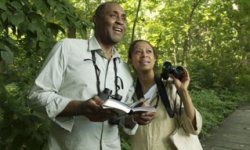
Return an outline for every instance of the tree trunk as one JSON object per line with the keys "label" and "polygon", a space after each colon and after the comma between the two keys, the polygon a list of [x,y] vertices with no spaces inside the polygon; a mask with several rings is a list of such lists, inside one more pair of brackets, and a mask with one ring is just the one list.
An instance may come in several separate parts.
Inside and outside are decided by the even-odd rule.
{"label": "tree trunk", "polygon": [[[190,27],[187,32],[185,38],[183,45],[183,58],[181,62],[181,65],[185,65],[188,59],[188,54],[190,49],[191,31],[191,27]],[[201,1],[202,0],[198,0],[194,2],[192,6],[192,9],[189,15],[189,16],[186,21],[186,24],[191,24],[192,19],[194,14],[194,12],[198,6]]]}
{"label": "tree trunk", "polygon": [[4,63],[3,58],[2,60],[0,56],[0,74],[3,74],[4,72],[4,65],[5,67]]}
{"label": "tree trunk", "polygon": [[132,30],[131,43],[134,39],[134,37],[136,24],[138,20],[138,15],[141,5],[141,0],[139,0],[138,3],[138,5],[135,18],[134,21]]}

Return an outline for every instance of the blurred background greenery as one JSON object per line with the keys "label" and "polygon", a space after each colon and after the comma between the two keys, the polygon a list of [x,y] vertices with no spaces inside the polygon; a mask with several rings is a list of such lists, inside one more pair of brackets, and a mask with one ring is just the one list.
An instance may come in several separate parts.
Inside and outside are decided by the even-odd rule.
{"label": "blurred background greenery", "polygon": [[[250,81],[250,42],[249,38],[250,32],[250,0],[164,0],[166,1],[158,0],[116,0],[122,5],[126,12],[128,27],[127,32],[123,40],[117,47],[124,60],[127,60],[127,52],[129,44],[133,39],[144,39],[148,40],[157,48],[159,56],[157,64],[157,72],[160,73],[162,63],[167,60],[172,62],[175,65],[182,65],[188,68],[191,76],[191,80],[190,90],[192,98],[197,108],[202,113],[204,124],[200,138],[205,139],[211,129],[216,128],[227,115],[245,102],[249,101]],[[93,33],[92,15],[96,7],[104,0],[0,0],[0,57],[0,149],[4,150],[31,149],[43,149],[46,141],[50,125],[48,119],[44,116],[30,110],[26,103],[27,99],[27,95],[42,64],[48,53],[56,41],[65,38],[89,38]],[[121,132],[123,150],[129,150],[130,148],[128,137]]]}

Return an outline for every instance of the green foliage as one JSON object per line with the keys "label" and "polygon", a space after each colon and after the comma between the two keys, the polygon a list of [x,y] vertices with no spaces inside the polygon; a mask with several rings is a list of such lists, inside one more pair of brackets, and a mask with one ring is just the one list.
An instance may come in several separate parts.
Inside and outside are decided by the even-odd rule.
{"label": "green foliage", "polygon": [[224,118],[226,117],[241,104],[247,100],[247,96],[240,94],[242,93],[235,93],[228,91],[221,91],[217,92],[213,90],[208,90],[205,89],[201,90],[192,90],[191,92],[191,96],[194,104],[200,113],[201,113],[203,121],[203,127],[202,132],[200,136],[203,138],[208,135],[210,131],[220,125]]}
{"label": "green foliage", "polygon": [[[210,90],[202,90],[200,91],[192,91],[191,95],[192,97],[192,99],[195,105],[202,115],[203,119],[203,127],[204,125],[202,132],[204,134],[208,134],[208,131],[212,129],[216,125],[218,125],[220,121],[222,121],[227,110],[222,108],[224,105],[228,105],[221,101],[221,100],[214,91]],[[228,101],[227,102],[228,104]]]}
{"label": "green foliage", "polygon": [[[250,71],[249,67],[250,63],[250,43],[249,38],[250,32],[249,15],[250,5],[249,0],[222,1],[218,0],[196,0],[192,1],[186,0],[175,1],[171,0],[167,1],[155,0],[153,1],[142,1],[137,22],[136,21],[135,39],[144,39],[148,40],[155,46],[158,51],[159,57],[157,64],[157,72],[160,72],[161,65],[166,59],[177,65],[183,65],[187,67],[190,73],[191,79],[191,84],[190,88],[192,97],[195,105],[201,113],[203,117],[204,125],[201,137],[206,136],[212,128],[216,127],[227,115],[243,102],[250,98],[249,90],[250,88]],[[43,116],[32,111],[26,104],[28,91],[33,83],[36,75],[49,51],[57,40],[74,35],[81,38],[88,38],[92,33],[92,15],[96,7],[102,1],[58,0],[0,0],[0,7],[0,109],[0,149],[41,149],[45,144],[49,126],[48,120]],[[130,0],[118,0],[125,9],[127,16],[128,26],[126,34],[122,42],[117,47],[123,59],[127,60],[127,50],[131,40],[133,22],[137,7],[137,2]],[[130,149],[129,137],[122,133],[122,149],[126,150]]]}
{"label": "green foliage", "polygon": [[130,150],[131,148],[130,144],[129,135],[126,134],[120,126],[119,129],[119,130],[121,138],[121,146],[122,150]]}
{"label": "green foliage", "polygon": [[[1,90],[0,97],[1,95],[0,108],[0,148],[3,149],[31,149],[29,150],[36,149],[40,149],[45,146],[48,133],[49,125],[48,121],[46,121],[45,117],[41,115],[31,111],[26,105],[27,93],[23,92],[19,87],[19,86],[14,83],[10,83],[5,86],[2,83],[0,86]],[[1,84],[3,79],[1,75]]]}
{"label": "green foliage", "polygon": [[0,72],[1,80],[0,84],[1,88],[0,99],[1,100],[0,104],[0,149],[42,149],[45,145],[49,128],[49,122],[45,117],[32,111],[26,104],[27,98],[27,94],[34,81],[34,78],[41,66],[45,58],[55,42],[59,38],[65,37],[67,32],[71,28],[75,28],[78,34],[84,36],[88,20],[84,21],[80,18],[80,14],[76,12],[73,6],[67,0],[54,1],[34,0],[36,1],[22,0],[2,0],[0,3],[0,54]]}

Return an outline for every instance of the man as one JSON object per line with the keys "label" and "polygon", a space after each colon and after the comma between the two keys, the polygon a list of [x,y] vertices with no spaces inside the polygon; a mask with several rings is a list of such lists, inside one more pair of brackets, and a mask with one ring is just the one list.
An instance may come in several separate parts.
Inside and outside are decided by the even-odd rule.
{"label": "man", "polygon": [[[45,112],[52,121],[52,127],[48,143],[49,149],[58,150],[62,149],[69,150],[121,150],[117,125],[107,121],[114,117],[114,112],[101,107],[103,100],[98,96],[107,88],[112,91],[111,95],[116,99],[119,99],[124,102],[128,102],[133,94],[132,78],[126,65],[121,59],[114,47],[123,37],[126,29],[126,16],[123,10],[119,4],[112,2],[107,2],[99,6],[94,14],[93,19],[95,25],[94,29],[95,33],[93,37],[88,40],[72,39],[65,39],[57,43],[50,54],[45,63],[42,70],[35,81],[35,85],[30,94],[30,101],[33,107],[40,108],[41,111]],[[132,120],[129,118],[123,127],[128,134],[134,134],[137,127],[131,124]]]}

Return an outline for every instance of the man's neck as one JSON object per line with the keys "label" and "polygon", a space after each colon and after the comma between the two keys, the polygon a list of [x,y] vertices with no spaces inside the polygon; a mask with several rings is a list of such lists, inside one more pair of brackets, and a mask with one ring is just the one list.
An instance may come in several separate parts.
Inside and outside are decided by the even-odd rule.
{"label": "man's neck", "polygon": [[101,43],[99,43],[103,51],[106,58],[106,59],[110,60],[112,57],[112,47],[114,46],[108,46]]}
{"label": "man's neck", "polygon": [[106,58],[106,59],[110,60],[112,57],[112,49],[114,45],[115,44],[106,44],[103,40],[99,39],[101,38],[96,36],[96,38],[99,44],[103,51]]}

